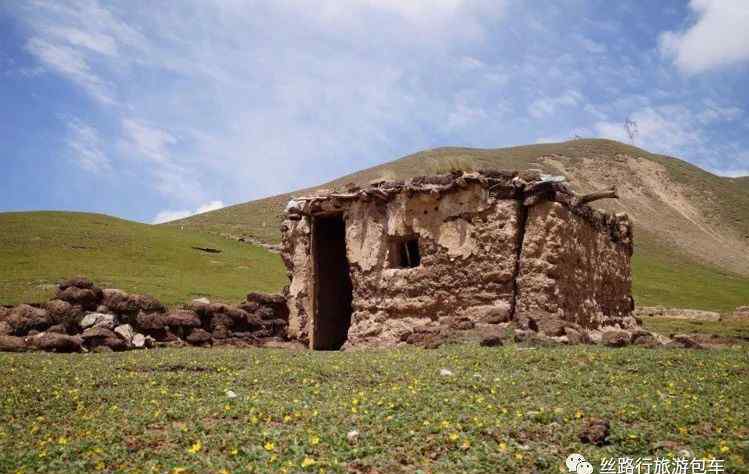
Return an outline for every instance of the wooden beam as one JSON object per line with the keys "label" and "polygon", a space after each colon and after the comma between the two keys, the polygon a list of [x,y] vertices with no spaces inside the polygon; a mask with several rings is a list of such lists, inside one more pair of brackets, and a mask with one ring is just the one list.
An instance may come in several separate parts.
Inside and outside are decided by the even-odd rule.
{"label": "wooden beam", "polygon": [[618,199],[619,197],[617,193],[616,188],[612,188],[612,189],[604,191],[596,192],[584,195],[579,198],[582,204],[593,202],[601,199],[605,199],[609,198],[614,199]]}

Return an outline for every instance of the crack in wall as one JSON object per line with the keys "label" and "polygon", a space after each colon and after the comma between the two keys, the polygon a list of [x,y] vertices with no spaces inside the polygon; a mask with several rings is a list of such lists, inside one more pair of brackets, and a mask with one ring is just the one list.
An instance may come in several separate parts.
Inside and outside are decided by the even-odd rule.
{"label": "crack in wall", "polygon": [[522,200],[519,201],[520,208],[518,212],[518,227],[516,251],[516,257],[515,266],[512,279],[512,284],[513,290],[512,295],[512,299],[510,307],[510,320],[516,320],[518,299],[519,295],[518,280],[521,269],[521,259],[523,250],[528,218],[528,208],[524,205]]}

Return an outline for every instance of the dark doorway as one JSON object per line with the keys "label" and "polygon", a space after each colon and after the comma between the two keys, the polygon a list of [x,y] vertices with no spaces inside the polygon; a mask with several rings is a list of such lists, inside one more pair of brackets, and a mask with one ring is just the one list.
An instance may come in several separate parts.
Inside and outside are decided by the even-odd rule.
{"label": "dark doorway", "polygon": [[313,221],[313,253],[315,277],[314,326],[312,341],[313,349],[322,350],[339,350],[346,340],[351,321],[352,307],[352,286],[350,278],[348,261],[346,256],[345,225],[342,215],[338,214],[333,216],[315,217]]}

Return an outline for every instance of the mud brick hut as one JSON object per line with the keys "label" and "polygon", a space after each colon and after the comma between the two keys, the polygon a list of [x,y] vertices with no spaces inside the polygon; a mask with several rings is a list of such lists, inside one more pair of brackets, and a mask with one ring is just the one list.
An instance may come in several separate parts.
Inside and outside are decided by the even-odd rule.
{"label": "mud brick hut", "polygon": [[605,327],[624,327],[633,321],[630,264],[633,249],[631,224],[626,214],[607,214],[586,205],[595,199],[616,197],[613,191],[578,197],[559,177],[544,176],[539,172],[483,171],[414,178],[408,181],[381,181],[362,188],[351,186],[344,192],[325,192],[290,200],[282,227],[282,254],[291,280],[288,297],[290,337],[309,344],[312,349],[338,349],[344,345],[398,345],[414,334],[445,328],[459,330],[512,322],[521,328],[563,334],[566,325],[589,330]]}

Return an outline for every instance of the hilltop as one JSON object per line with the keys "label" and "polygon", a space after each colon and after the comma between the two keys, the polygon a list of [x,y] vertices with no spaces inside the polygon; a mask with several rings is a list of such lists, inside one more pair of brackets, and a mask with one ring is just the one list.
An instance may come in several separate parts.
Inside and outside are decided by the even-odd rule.
{"label": "hilltop", "polygon": [[[53,295],[55,283],[72,275],[84,274],[107,287],[121,288],[132,293],[150,293],[167,304],[184,303],[201,296],[231,302],[242,300],[248,291],[278,291],[287,281],[280,259],[263,248],[225,239],[215,235],[168,227],[147,225],[97,214],[62,212],[0,213],[0,305],[42,301]],[[194,247],[216,250],[209,253]]]}
{"label": "hilltop", "polygon": [[617,186],[621,199],[617,201],[599,201],[596,205],[609,210],[629,213],[635,225],[636,256],[634,260],[635,292],[640,303],[727,310],[749,299],[749,177],[735,178],[719,177],[677,158],[657,154],[615,141],[598,139],[582,139],[565,142],[492,149],[480,149],[449,147],[424,151],[348,175],[318,186],[240,204],[166,224],[180,226],[230,237],[277,243],[282,209],[291,197],[320,189],[336,189],[349,183],[362,184],[381,179],[404,179],[419,175],[444,172],[454,169],[540,169],[547,173],[566,176],[576,191],[585,193]]}

